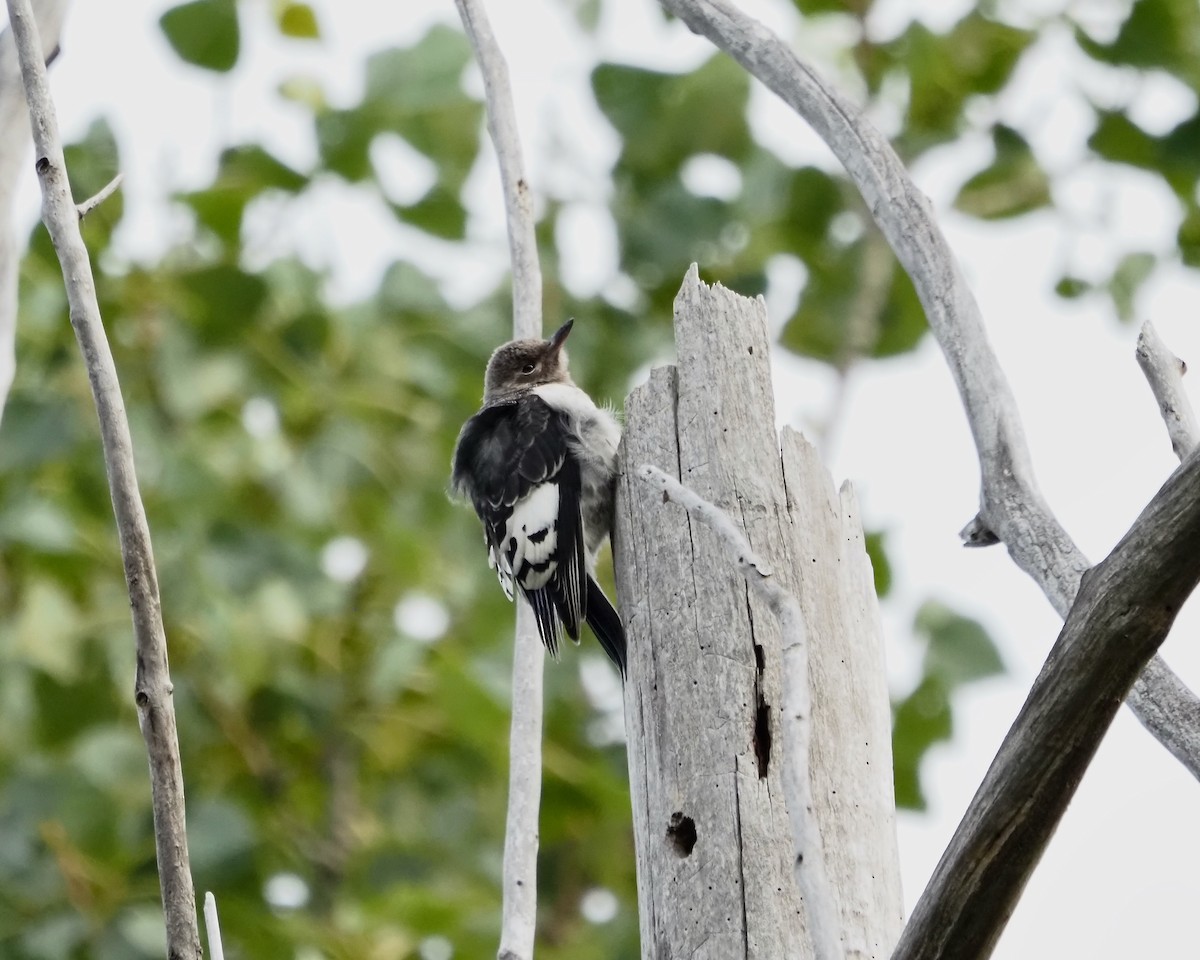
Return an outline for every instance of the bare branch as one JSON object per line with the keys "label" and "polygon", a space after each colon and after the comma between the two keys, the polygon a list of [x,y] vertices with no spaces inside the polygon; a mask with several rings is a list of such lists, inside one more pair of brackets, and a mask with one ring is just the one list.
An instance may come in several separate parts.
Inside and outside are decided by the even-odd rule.
{"label": "bare branch", "polygon": [[123,180],[123,174],[118,173],[113,179],[94,195],[76,206],[79,219],[82,220],[89,213],[116,192]]}
{"label": "bare branch", "polygon": [[1078,596],[1053,649],[905,929],[892,960],[975,960],[988,957],[1128,688],[1167,635],[1178,611],[1200,580],[1200,554],[1194,547],[1200,535],[1200,456],[1191,455],[1149,503],[1110,556],[1086,573]]}
{"label": "bare branch", "polygon": [[78,213],[70,193],[54,108],[48,91],[44,54],[28,0],[7,0],[10,20],[17,46],[28,103],[43,199],[43,218],[62,266],[72,324],[85,362],[99,419],[102,443],[130,599],[137,652],[135,696],[140,725],[149,753],[154,827],[169,954],[178,960],[198,960],[201,956],[194,891],[189,868],[182,776],[166,644],[150,538],[135,472],[132,445],[115,366],[101,320],[89,257],[80,233]]}
{"label": "bare branch", "polygon": [[505,201],[513,274],[514,338],[534,338],[542,336],[542,285],[537,249],[531,190],[525,175],[519,136],[511,93],[506,62],[493,34],[481,0],[455,0],[467,36],[474,50],[484,83],[489,132],[497,155]]}
{"label": "bare branch", "polygon": [[785,666],[783,674],[786,716],[797,718],[791,729],[795,735],[783,739],[789,754],[784,766],[788,813],[792,828],[796,881],[807,908],[809,931],[817,960],[831,960],[845,956],[839,936],[839,923],[826,871],[824,847],[813,807],[809,755],[812,709],[807,660],[807,633],[800,604],[790,592],[773,580],[769,563],[758,557],[743,533],[729,515],[656,467],[645,463],[638,469],[638,477],[663,491],[664,502],[674,501],[712,530],[724,543],[740,576],[756,591],[779,621]]}
{"label": "bare branch", "polygon": [[[15,193],[19,174],[25,162],[30,138],[29,117],[17,54],[11,29],[6,28],[0,35],[0,144],[4,145],[0,152],[0,414],[2,414],[7,396],[15,375],[15,345],[18,299],[18,273],[21,251],[12,219]],[[68,0],[39,0],[33,8],[40,35],[43,39],[43,55],[47,62],[55,52]]]}
{"label": "bare branch", "polygon": [[209,960],[224,960],[223,946],[215,897],[212,892],[206,892],[204,900],[204,910],[205,924],[209,949]]}
{"label": "bare branch", "polygon": [[[503,864],[503,902],[499,960],[532,960],[536,926],[538,828],[542,764],[541,760],[544,654],[531,611],[523,601],[518,601],[514,654],[508,807]],[[483,77],[489,132],[497,155],[505,201],[512,268],[514,338],[538,338],[542,331],[542,289],[531,194],[525,174],[507,67],[480,0],[454,0]]]}
{"label": "bare branch", "polygon": [[[932,213],[928,199],[916,188],[891,146],[851,102],[827,84],[771,31],[726,0],[660,0],[663,6],[730,55],[793,108],[820,135],[842,163],[915,286],[934,335],[942,349],[964,405],[981,463],[981,507],[978,516],[966,526],[970,545],[982,546],[996,539],[1004,542],[1017,565],[1032,577],[1062,617],[1068,614],[1090,563],[1050,511],[1036,483],[1015,399],[986,335],[979,308]],[[1155,660],[1154,669],[1136,683],[1127,702],[1140,721],[1200,780],[1200,731],[1165,726],[1165,718],[1185,716],[1200,707],[1200,700],[1179,681],[1162,682],[1170,668]]]}
{"label": "bare branch", "polygon": [[[1185,767],[1193,771],[1200,769],[1200,701],[1166,665],[1160,657],[1150,661],[1139,684],[1132,689],[1127,700],[1141,721]],[[1151,323],[1147,321],[1143,326],[1137,342],[1136,357],[1160,408],[1174,451],[1181,461],[1200,444],[1200,427],[1182,382],[1187,365],[1169,350]],[[1155,696],[1145,696],[1145,688],[1158,692]],[[1171,692],[1166,697],[1160,693],[1165,690]]]}
{"label": "bare branch", "polygon": [[1158,404],[1176,455],[1181,460],[1200,443],[1200,425],[1182,383],[1182,377],[1186,370],[1186,364],[1172,353],[1164,343],[1151,322],[1145,321],[1137,342],[1136,357]]}

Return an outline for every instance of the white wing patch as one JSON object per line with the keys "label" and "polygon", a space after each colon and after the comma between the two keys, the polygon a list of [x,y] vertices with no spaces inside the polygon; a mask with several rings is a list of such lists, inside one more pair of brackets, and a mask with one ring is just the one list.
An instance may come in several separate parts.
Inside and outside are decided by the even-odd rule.
{"label": "white wing patch", "polygon": [[488,561],[490,568],[497,572],[498,579],[507,598],[511,602],[514,598],[513,579],[511,573],[506,571],[501,565],[496,549],[489,543],[485,532],[484,541],[488,548]]}
{"label": "white wing patch", "polygon": [[557,483],[547,482],[536,487],[526,496],[516,502],[507,521],[498,556],[496,550],[489,548],[489,563],[496,571],[507,596],[512,599],[515,583],[519,583],[525,590],[532,591],[542,588],[553,578],[557,565],[557,523],[559,508],[559,489]]}

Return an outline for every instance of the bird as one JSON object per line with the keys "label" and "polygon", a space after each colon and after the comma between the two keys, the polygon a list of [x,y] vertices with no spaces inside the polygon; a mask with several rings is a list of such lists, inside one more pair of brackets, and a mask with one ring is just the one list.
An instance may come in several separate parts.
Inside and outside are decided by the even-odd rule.
{"label": "bird", "polygon": [[549,653],[557,658],[561,628],[578,644],[580,624],[585,621],[623,678],[626,671],[626,635],[619,615],[595,579],[595,558],[612,527],[617,453],[621,430],[612,411],[598,406],[571,378],[565,343],[574,323],[570,318],[547,339],[515,339],[494,350],[486,367],[482,407],[461,428],[452,459],[451,492],[470,502],[483,525],[489,562],[510,602],[518,591],[533,609],[540,637]]}

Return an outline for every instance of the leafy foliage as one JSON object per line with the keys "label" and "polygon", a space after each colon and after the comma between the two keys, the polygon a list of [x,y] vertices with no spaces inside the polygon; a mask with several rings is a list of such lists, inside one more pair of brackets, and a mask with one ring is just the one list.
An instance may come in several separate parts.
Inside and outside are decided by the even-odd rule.
{"label": "leafy foliage", "polygon": [[[324,294],[325,278],[291,257],[251,271],[241,258],[244,223],[261,202],[303,196],[319,176],[375,181],[367,145],[379,131],[395,132],[434,156],[453,202],[479,147],[481,110],[458,86],[466,52],[460,36],[440,28],[411,49],[373,58],[363,102],[342,113],[353,149],[326,149],[317,168],[294,170],[254,143],[225,150],[211,186],[178,197],[195,218],[195,233],[155,264],[98,271],[99,295],[122,379],[157,556],[187,781],[192,864],[198,889],[219,892],[227,944],[244,956],[282,956],[303,943],[337,957],[410,956],[424,937],[448,934],[462,956],[494,951],[505,791],[511,611],[482,560],[474,518],[444,494],[455,430],[477,405],[480,370],[510,323],[503,289],[471,310],[450,311],[433,283],[410,263],[396,262],[373,297],[335,308]],[[160,956],[162,936],[144,755],[128,685],[133,669],[127,602],[87,383],[71,334],[56,259],[39,227],[22,268],[22,362],[0,434],[0,622],[5,741],[0,750],[0,784],[8,840],[0,844],[0,953],[16,958]],[[633,878],[623,751],[590,739],[589,725],[600,721],[567,664],[549,672],[546,812],[541,829],[548,956],[634,956]],[[69,151],[77,194],[88,195],[119,165],[112,134],[101,123]],[[624,904],[619,920],[598,931],[579,918],[579,899],[594,885],[613,889]],[[107,264],[120,202],[100,207],[83,225],[95,264]],[[295,875],[307,906],[268,906],[272,884]],[[617,393],[628,358],[593,372],[596,391]],[[364,556],[362,571],[337,572],[337,551]],[[316,111],[313,134],[328,148],[328,112]]]}
{"label": "leafy foliage", "polygon": [[[511,613],[482,561],[475,519],[445,498],[446,467],[457,427],[476,406],[485,356],[510,328],[505,283],[468,309],[451,310],[433,279],[399,258],[371,294],[346,304],[329,297],[327,276],[292,255],[257,263],[244,247],[248,223],[274,205],[308,202],[316,185],[337,179],[370,192],[400,222],[438,241],[463,241],[470,225],[462,189],[479,158],[483,108],[462,86],[470,51],[458,32],[437,26],[411,46],[372,55],[358,102],[332,107],[315,81],[289,80],[280,95],[310,113],[315,162],[298,170],[253,141],[224,149],[211,182],[175,197],[192,228],[155,263],[123,263],[111,242],[125,209],[118,193],[83,223],[124,389],[159,566],[187,783],[192,857],[198,888],[218,891],[230,955],[288,956],[303,948],[335,958],[415,957],[425,937],[446,936],[460,957],[494,951],[506,772]],[[127,603],[87,383],[71,334],[60,276],[44,230],[35,230],[21,271],[20,367],[0,431],[0,756],[0,954],[17,960],[161,957],[161,927],[145,763],[128,684],[134,668]],[[746,295],[766,291],[772,258],[793,258],[805,279],[780,344],[837,367],[914,350],[926,331],[918,299],[842,174],[782,160],[754,136],[752,83],[728,58],[715,55],[687,74],[601,62],[590,75],[596,103],[620,140],[609,204],[630,296],[578,300],[560,282],[554,236],[568,198],[548,194],[539,228],[547,317],[588,316],[572,336],[586,387],[617,401],[630,373],[667,342],[671,300],[688,265]],[[968,132],[991,138],[995,156],[959,188],[958,209],[986,220],[1054,209],[1055,187],[1028,133],[994,109],[1042,35],[981,3],[942,32],[916,20],[888,39],[866,29],[872,1],[794,0],[802,16],[847,18],[864,26],[847,57],[872,108],[897,109],[896,146],[910,162]],[[539,957],[587,959],[638,956],[624,751],[611,740],[612,713],[581,684],[574,650],[548,675]],[[953,692],[1003,669],[982,625],[930,602],[913,625],[926,647],[921,679],[894,713],[897,799],[921,808],[920,758],[953,732]],[[1160,133],[1140,127],[1132,101],[1096,105],[1092,160],[1135,168],[1166,183],[1180,203],[1179,258],[1200,265],[1200,118],[1194,113]],[[1137,0],[1112,38],[1097,40],[1066,13],[1053,17],[1100,70],[1163,72],[1199,90],[1195,0]],[[181,60],[216,74],[234,69],[243,49],[235,0],[193,0],[165,11],[160,27]],[[1063,297],[1106,295],[1123,318],[1137,315],[1137,296],[1165,254],[1129,249],[1107,277],[1065,274],[1056,287]],[[118,140],[101,119],[66,153],[76,196],[96,192],[118,169]],[[422,196],[393,197],[380,173],[379,145],[395,139],[426,159],[436,174]],[[270,7],[281,36],[311,41],[322,27],[308,3],[279,0]],[[610,924],[583,920],[579,900],[593,886],[613,890],[621,906]],[[689,174],[704,162],[732,169],[732,190],[706,191]],[[885,537],[867,538],[881,597],[894,580]],[[600,0],[569,4],[582,29],[593,29],[603,14]]]}
{"label": "leafy foliage", "polygon": [[932,745],[952,737],[953,729],[951,697],[962,686],[1002,673],[1004,668],[996,647],[981,624],[934,601],[927,601],[919,610],[914,621],[914,634],[926,644],[921,678],[916,688],[894,706],[893,745],[897,806],[923,810],[927,804],[920,778],[919,763]]}

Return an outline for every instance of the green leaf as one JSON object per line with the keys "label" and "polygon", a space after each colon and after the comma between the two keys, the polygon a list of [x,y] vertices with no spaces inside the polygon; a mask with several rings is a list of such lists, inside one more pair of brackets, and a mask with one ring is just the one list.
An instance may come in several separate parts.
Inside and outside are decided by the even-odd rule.
{"label": "green leaf", "polygon": [[895,792],[897,807],[923,811],[927,806],[927,800],[920,780],[920,765],[930,748],[939,742],[949,740],[953,732],[953,721],[948,694],[942,679],[928,674],[913,692],[894,706],[892,737]]}
{"label": "green leaf", "polygon": [[224,183],[242,186],[252,195],[268,189],[276,189],[292,193],[298,192],[308,184],[310,178],[286,164],[260,145],[255,143],[228,148],[220,156],[218,179]]}
{"label": "green leaf", "polygon": [[319,39],[320,31],[315,13],[309,4],[296,2],[275,3],[275,11],[276,21],[281,34],[289,37],[303,39]]}
{"label": "green leaf", "polygon": [[876,593],[879,598],[883,598],[890,592],[893,576],[890,562],[886,552],[886,533],[882,531],[875,531],[865,533],[865,548],[872,565]]}
{"label": "green leaf", "polygon": [[0,473],[12,474],[51,461],[65,458],[80,440],[80,432],[70,404],[62,397],[37,398],[19,393],[9,399],[0,424]]}
{"label": "green leaf", "polygon": [[574,15],[577,22],[587,32],[594,33],[599,25],[601,12],[601,0],[569,0],[568,5]]}
{"label": "green leaf", "polygon": [[972,177],[960,188],[953,205],[962,212],[984,219],[1000,219],[1013,217],[1050,205],[1051,199],[1049,179],[1038,163],[1029,145],[1017,131],[999,124],[993,129],[994,159],[989,166]]}
{"label": "green leaf", "polygon": [[372,168],[369,153],[370,144],[379,129],[376,119],[363,110],[327,110],[318,114],[315,119],[317,139],[324,167],[349,181],[361,181],[371,176]]}
{"label": "green leaf", "polygon": [[414,204],[405,206],[390,204],[392,210],[398,218],[435,236],[450,240],[461,240],[465,237],[467,216],[466,210],[455,193],[435,183],[427,194]]}
{"label": "green leaf", "polygon": [[1003,673],[1005,669],[998,652],[988,633],[978,621],[964,616],[933,600],[923,603],[915,618],[914,630],[917,635],[925,638],[927,644],[924,668],[925,675],[938,677],[949,692],[961,685]]}
{"label": "green leaf", "polygon": [[1142,285],[1153,271],[1158,259],[1150,252],[1135,252],[1124,256],[1118,263],[1107,285],[1115,309],[1120,320],[1129,323],[1135,319],[1136,311],[1136,297]]}
{"label": "green leaf", "polygon": [[592,88],[601,109],[623,139],[619,169],[629,170],[636,178],[665,178],[677,172],[688,157],[709,152],[736,161],[746,158],[753,148],[745,113],[749,95],[749,79],[745,71],[729,58],[718,54],[690,74],[671,74],[611,63],[599,64],[592,73]]}
{"label": "green leaf", "polygon": [[372,55],[367,62],[364,102],[396,117],[456,103],[465,98],[461,82],[463,72],[471,57],[469,44],[461,32],[442,25],[433,26],[414,46],[388,50]]}
{"label": "green leaf", "polygon": [[1093,290],[1092,284],[1081,278],[1069,276],[1064,276],[1059,280],[1054,289],[1056,294],[1060,297],[1067,300],[1077,299],[1089,293]]}
{"label": "green leaf", "polygon": [[995,93],[1005,85],[1021,55],[1037,35],[1032,32],[1002,24],[973,10],[945,34],[935,34],[919,22],[914,22],[895,43],[910,78],[911,90],[905,128],[900,138],[908,153],[913,154],[951,138],[959,129],[963,108],[968,98],[974,95]]}
{"label": "green leaf", "polygon": [[1159,173],[1186,204],[1192,198],[1200,173],[1200,114],[1193,114],[1162,137],[1147,134],[1122,112],[1097,111],[1097,126],[1088,142],[1090,148],[1106,159]]}
{"label": "green leaf", "polygon": [[926,809],[926,800],[920,777],[920,764],[932,745],[951,737],[953,731],[952,696],[959,686],[1004,673],[1004,667],[996,647],[981,624],[935,601],[927,601],[919,610],[914,621],[914,635],[926,642],[921,681],[911,693],[893,706],[893,749],[897,805],[912,809]]}
{"label": "green leaf", "polygon": [[1200,112],[1196,112],[1162,137],[1162,175],[1181,198],[1188,202],[1194,197],[1198,179],[1200,179]]}
{"label": "green leaf", "polygon": [[[806,167],[793,171],[786,186],[785,220],[782,227],[789,248],[805,259],[816,254],[827,241],[830,228],[836,215],[845,209],[841,185],[834,177],[814,167]],[[771,199],[778,205],[778,196]]]}
{"label": "green leaf", "polygon": [[1190,267],[1200,268],[1200,207],[1190,204],[1185,217],[1178,228],[1177,237],[1177,244],[1183,263]]}
{"label": "green leaf", "polygon": [[295,194],[309,184],[309,177],[288,166],[259,145],[243,145],[225,150],[221,156],[218,176],[212,185],[205,189],[184,194],[178,197],[194,211],[199,222],[209,229],[229,248],[236,248],[239,241],[245,210],[252,201],[265,192],[276,190]]}
{"label": "green leaf", "polygon": [[727,225],[727,206],[718,200],[692,195],[676,178],[664,182],[648,195],[638,196],[631,187],[617,200],[619,220],[624,224],[621,233],[621,265],[636,277],[644,265],[652,265],[659,271],[673,278],[682,274],[694,260],[705,270],[709,258],[704,251],[716,249],[722,229]]}
{"label": "green leaf", "polygon": [[1104,63],[1123,65],[1149,70],[1164,69],[1195,85],[1200,78],[1200,8],[1191,0],[1136,0],[1112,43],[1099,43],[1077,28],[1076,38],[1081,48],[1092,57]]}
{"label": "green leaf", "polygon": [[792,0],[795,6],[803,15],[808,16],[835,13],[850,13],[857,17],[861,17],[863,12],[862,7],[870,7],[870,0],[852,0],[848,2],[844,0]]}
{"label": "green leaf", "polygon": [[381,307],[390,313],[405,312],[420,312],[435,316],[446,310],[446,305],[434,281],[412,264],[402,261],[395,261],[385,272],[377,294]]}
{"label": "green leaf", "polygon": [[894,265],[890,290],[879,317],[878,334],[870,353],[873,357],[880,358],[893,356],[913,350],[929,328],[926,315],[910,279],[904,270]]}
{"label": "green leaf", "polygon": [[190,296],[189,317],[209,343],[233,343],[243,337],[247,329],[254,326],[259,311],[266,301],[267,287],[262,278],[229,264],[219,264],[196,269],[179,277],[181,288]]}
{"label": "green leaf", "polygon": [[[38,713],[38,739],[43,745],[56,747],[66,744],[82,734],[97,721],[114,722],[118,713],[115,692],[104,673],[99,653],[94,644],[87,645],[77,641],[57,655],[74,661],[68,667],[49,673],[38,672],[34,673],[33,694]],[[41,638],[43,643],[62,643],[62,638],[47,634]]]}
{"label": "green leaf", "polygon": [[370,147],[378,133],[394,133],[436,164],[439,180],[421,200],[411,206],[390,206],[399,219],[441,237],[456,240],[464,237],[466,216],[459,197],[461,187],[473,165],[480,143],[482,105],[466,96],[460,79],[471,54],[463,34],[437,25],[413,46],[376,53],[368,60],[365,96],[360,104],[347,110],[323,110],[316,115],[317,138],[323,166],[350,181],[368,180],[376,173]]}
{"label": "green leaf", "polygon": [[864,306],[860,295],[864,259],[873,255],[867,248],[869,243],[879,242],[877,237],[869,241],[864,237],[843,248],[830,239],[821,250],[805,259],[810,271],[797,311],[785,326],[780,339],[782,345],[795,352],[838,365],[863,356],[886,357],[912,350],[928,328],[923,308],[907,275],[889,260],[885,265],[889,271],[881,277],[887,293],[874,314],[862,317]]}
{"label": "green leaf", "polygon": [[194,0],[169,9],[160,18],[160,26],[174,50],[185,62],[217,72],[229,72],[237,62],[240,44],[240,34],[235,0]]}
{"label": "green leaf", "polygon": [[1097,126],[1088,140],[1088,147],[1105,159],[1112,162],[1121,163],[1144,169],[1155,169],[1160,161],[1160,141],[1135,124],[1124,112],[1116,111],[1097,110]]}
{"label": "green leaf", "polygon": [[318,78],[304,74],[295,74],[284,79],[280,84],[278,90],[280,96],[286,100],[305,106],[315,114],[327,108],[327,100],[323,86]]}

